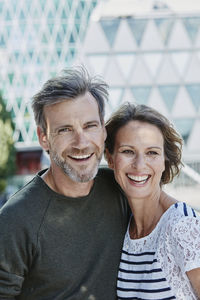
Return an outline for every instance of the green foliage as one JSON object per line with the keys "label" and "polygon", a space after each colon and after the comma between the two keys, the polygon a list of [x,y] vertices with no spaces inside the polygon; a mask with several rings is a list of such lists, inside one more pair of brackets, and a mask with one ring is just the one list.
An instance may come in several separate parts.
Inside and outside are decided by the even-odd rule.
{"label": "green foliage", "polygon": [[14,126],[14,125],[11,118],[11,113],[6,110],[6,107],[1,95],[0,96],[0,192],[1,194],[4,190],[6,186],[6,180],[9,176],[14,174],[16,165],[15,158],[15,153],[16,155],[13,138]]}

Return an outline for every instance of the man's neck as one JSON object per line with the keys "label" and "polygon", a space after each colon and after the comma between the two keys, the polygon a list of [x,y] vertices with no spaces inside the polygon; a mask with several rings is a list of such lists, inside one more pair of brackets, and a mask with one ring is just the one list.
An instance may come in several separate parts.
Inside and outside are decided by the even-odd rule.
{"label": "man's neck", "polygon": [[75,198],[80,197],[87,196],[89,193],[93,185],[94,181],[95,180],[92,180],[88,182],[84,182],[84,183],[72,181],[68,176],[63,173],[55,174],[54,173],[50,167],[42,176],[42,178],[45,182],[50,188],[51,189],[57,193],[62,195]]}

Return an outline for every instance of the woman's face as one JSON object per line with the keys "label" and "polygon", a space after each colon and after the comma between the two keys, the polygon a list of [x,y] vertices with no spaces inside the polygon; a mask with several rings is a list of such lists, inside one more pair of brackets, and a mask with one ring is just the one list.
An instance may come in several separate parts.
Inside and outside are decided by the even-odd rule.
{"label": "woman's face", "polygon": [[160,182],[162,174],[165,169],[164,138],[161,131],[155,126],[146,122],[136,121],[130,121],[117,132],[115,141],[114,152],[112,155],[108,153],[108,163],[110,168],[114,169],[116,181],[117,181],[128,197],[135,198],[148,198],[160,191]]}

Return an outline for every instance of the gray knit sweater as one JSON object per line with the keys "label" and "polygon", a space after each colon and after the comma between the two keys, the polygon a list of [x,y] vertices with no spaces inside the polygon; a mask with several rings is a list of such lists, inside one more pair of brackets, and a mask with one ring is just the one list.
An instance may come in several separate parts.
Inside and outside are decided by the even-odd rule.
{"label": "gray knit sweater", "polygon": [[118,268],[123,240],[127,225],[128,215],[127,203],[114,180],[112,171],[106,169],[100,169],[91,191],[88,196],[77,198],[66,197],[58,194],[51,190],[41,178],[39,174],[29,183],[12,197],[0,211],[0,299],[41,300],[114,300],[116,296],[116,281]]}

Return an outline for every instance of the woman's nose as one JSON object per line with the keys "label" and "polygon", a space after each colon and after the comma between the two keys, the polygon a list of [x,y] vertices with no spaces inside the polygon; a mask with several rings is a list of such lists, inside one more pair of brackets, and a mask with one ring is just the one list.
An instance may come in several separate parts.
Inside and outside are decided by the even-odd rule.
{"label": "woman's nose", "polygon": [[145,158],[144,156],[139,154],[138,156],[137,154],[135,158],[134,156],[133,162],[132,164],[135,168],[140,169],[145,165]]}

